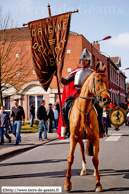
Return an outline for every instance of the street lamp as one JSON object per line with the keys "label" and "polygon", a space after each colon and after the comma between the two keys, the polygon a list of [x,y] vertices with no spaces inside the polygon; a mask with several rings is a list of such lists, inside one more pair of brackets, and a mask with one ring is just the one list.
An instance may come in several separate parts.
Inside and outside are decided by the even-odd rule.
{"label": "street lamp", "polygon": [[97,41],[92,42],[95,44],[103,40],[110,39],[111,37],[112,36],[107,36],[102,39]]}

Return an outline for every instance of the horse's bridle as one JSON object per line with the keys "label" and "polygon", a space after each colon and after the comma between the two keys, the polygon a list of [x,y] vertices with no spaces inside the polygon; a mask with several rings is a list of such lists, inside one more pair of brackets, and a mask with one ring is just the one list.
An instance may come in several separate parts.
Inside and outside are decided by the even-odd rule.
{"label": "horse's bridle", "polygon": [[[87,125],[88,117],[93,107],[97,102],[102,101],[103,103],[103,100],[101,96],[99,95],[97,95],[105,91],[106,90],[110,90],[108,89],[104,89],[99,92],[96,93],[95,80],[95,76],[99,74],[107,76],[105,74],[101,73],[96,73],[95,75],[94,73],[93,81],[94,95],[93,97],[88,97],[90,96],[86,97],[81,97],[79,94],[77,101],[77,107],[79,111],[83,113],[86,117],[86,127]],[[90,100],[93,99],[91,100],[95,100],[94,101],[88,113],[86,113],[80,110],[78,106],[78,102],[79,98]]]}
{"label": "horse's bridle", "polygon": [[103,101],[101,96],[99,95],[97,95],[105,91],[106,90],[110,90],[108,89],[104,89],[96,93],[95,87],[96,89],[95,84],[95,76],[99,74],[107,76],[105,74],[101,73],[96,73],[95,75],[94,73],[93,82],[94,96],[92,97],[87,96],[89,97],[81,97],[79,94],[79,98],[86,99],[91,100],[89,99],[94,99],[95,101],[95,103],[101,101]]}

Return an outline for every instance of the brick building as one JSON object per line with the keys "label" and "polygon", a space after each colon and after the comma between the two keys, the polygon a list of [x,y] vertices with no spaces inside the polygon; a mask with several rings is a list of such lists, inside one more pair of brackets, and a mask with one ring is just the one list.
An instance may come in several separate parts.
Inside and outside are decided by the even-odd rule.
{"label": "brick building", "polygon": [[[110,86],[111,96],[113,102],[125,102],[126,98],[125,87],[125,75],[118,69],[121,65],[120,58],[111,58],[107,55],[99,51],[99,44],[92,44],[82,35],[72,32],[70,32],[64,61],[64,66],[62,76],[65,77],[75,68],[79,65],[79,59],[83,49],[86,48],[90,52],[91,56],[91,65],[94,70],[94,68],[96,63],[99,61],[101,62],[101,65],[105,64],[107,68],[106,69],[106,73],[110,82]],[[6,107],[6,110],[10,112],[11,108],[14,104],[13,99],[17,97],[20,99],[20,105],[22,105],[25,111],[26,119],[27,121],[29,118],[29,107],[32,101],[35,102],[36,110],[40,104],[40,99],[45,99],[46,103],[46,108],[49,102],[54,103],[58,100],[58,93],[55,75],[47,92],[42,88],[38,80],[34,70],[32,56],[28,63],[26,68],[31,68],[31,70],[25,81],[18,84],[14,88],[13,86],[9,89],[3,91],[4,103]],[[18,28],[6,30],[8,34],[13,33],[17,36],[13,36],[13,41],[16,45],[13,53],[12,54],[15,59],[18,55],[18,59],[20,62],[20,58],[23,53],[19,53],[19,48],[22,43],[23,47],[27,54],[24,60],[26,61],[31,54],[31,49],[30,34],[29,30],[26,26],[25,28]],[[17,80],[19,75],[17,73]],[[61,94],[63,89],[61,87]]]}

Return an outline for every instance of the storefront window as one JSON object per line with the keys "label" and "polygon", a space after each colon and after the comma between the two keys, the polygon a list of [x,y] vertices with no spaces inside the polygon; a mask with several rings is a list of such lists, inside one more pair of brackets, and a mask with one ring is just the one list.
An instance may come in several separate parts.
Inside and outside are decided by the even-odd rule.
{"label": "storefront window", "polygon": [[41,105],[40,102],[42,99],[43,101],[43,95],[32,95],[34,96],[29,96],[28,100],[30,101],[28,102],[29,108],[29,112],[28,110],[29,115],[28,115],[30,119],[30,106],[34,101],[35,105],[35,115],[37,119],[37,110],[40,105]]}

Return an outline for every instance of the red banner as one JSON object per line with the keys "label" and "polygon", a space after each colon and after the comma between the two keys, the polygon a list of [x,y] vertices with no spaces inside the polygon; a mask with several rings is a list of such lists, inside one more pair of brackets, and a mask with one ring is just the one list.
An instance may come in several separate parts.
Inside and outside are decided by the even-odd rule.
{"label": "red banner", "polygon": [[60,80],[63,66],[65,50],[68,38],[70,25],[71,13],[70,11],[69,13],[67,13],[40,20],[29,22],[29,26],[31,35],[32,49],[33,58],[35,66],[35,70],[41,84],[43,88],[47,91],[48,88],[50,84],[55,73],[57,72],[59,80]]}

